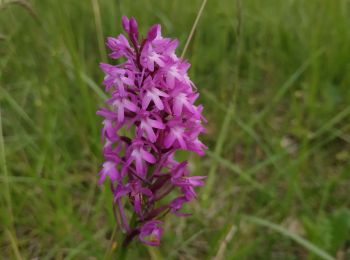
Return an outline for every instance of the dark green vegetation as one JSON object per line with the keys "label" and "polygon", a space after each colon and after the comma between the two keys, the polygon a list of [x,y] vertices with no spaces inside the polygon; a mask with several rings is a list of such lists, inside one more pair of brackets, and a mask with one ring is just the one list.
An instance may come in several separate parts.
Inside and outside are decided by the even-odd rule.
{"label": "dark green vegetation", "polygon": [[[192,157],[191,161],[194,174],[209,175],[206,186],[199,191],[199,202],[186,209],[195,213],[189,218],[167,217],[166,231],[161,246],[155,249],[133,242],[129,253],[130,259],[307,259],[350,259],[350,122],[350,1],[346,0],[245,0],[240,5],[234,0],[209,0],[186,55],[192,64],[190,73],[200,92],[208,122],[208,133],[202,138],[210,148],[205,158]],[[162,23],[164,34],[180,38],[182,49],[202,1],[179,0],[175,1],[146,0],[140,1],[95,0],[77,1],[40,0],[32,1],[30,5],[23,1],[7,1],[15,4],[7,4],[2,0],[0,4],[0,100],[1,104],[0,145],[0,254],[0,258],[27,259],[38,256],[42,259],[102,259],[110,247],[109,240],[115,224],[111,206],[111,196],[107,185],[101,188],[96,186],[96,175],[102,162],[100,139],[101,118],[94,114],[104,98],[100,85],[103,76],[98,67],[99,62],[106,59],[104,37],[121,33],[120,19],[122,14],[136,16],[143,32],[153,23]]]}

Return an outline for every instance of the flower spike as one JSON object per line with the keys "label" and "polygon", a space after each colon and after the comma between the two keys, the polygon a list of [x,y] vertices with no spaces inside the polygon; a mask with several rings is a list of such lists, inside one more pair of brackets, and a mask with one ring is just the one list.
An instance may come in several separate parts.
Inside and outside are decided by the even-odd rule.
{"label": "flower spike", "polygon": [[[187,150],[203,156],[206,146],[197,138],[205,130],[201,123],[205,120],[202,114],[203,107],[194,105],[199,95],[187,73],[190,64],[176,55],[175,51],[178,44],[177,40],[166,38],[161,35],[161,26],[157,24],[152,26],[145,37],[139,37],[138,25],[135,19],[122,16],[122,26],[128,38],[121,34],[116,37],[108,37],[106,44],[111,51],[109,55],[111,59],[124,59],[119,65],[113,65],[101,63],[100,67],[105,74],[103,83],[106,91],[110,97],[106,102],[106,106],[96,113],[103,117],[102,139],[105,143],[103,149],[104,161],[100,174],[99,184],[109,181],[113,192],[115,213],[118,223],[126,234],[124,244],[129,242],[138,237],[140,241],[151,246],[159,246],[163,232],[163,223],[160,219],[166,214],[171,213],[177,216],[187,216],[191,214],[181,212],[183,205],[196,198],[195,187],[204,186],[204,176],[190,176],[187,161],[179,162],[174,158],[177,150]],[[177,192],[177,196],[169,202],[162,201],[172,191]],[[135,217],[132,222],[126,209],[132,209]]]}

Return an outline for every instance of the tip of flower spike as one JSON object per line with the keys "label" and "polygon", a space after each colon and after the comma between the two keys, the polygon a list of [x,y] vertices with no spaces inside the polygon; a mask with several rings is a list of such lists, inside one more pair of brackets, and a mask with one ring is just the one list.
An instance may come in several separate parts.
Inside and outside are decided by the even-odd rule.
{"label": "tip of flower spike", "polygon": [[131,41],[134,45],[135,46],[137,45],[138,37],[138,25],[135,18],[133,17],[129,18],[125,16],[123,16],[122,19],[122,25],[123,29],[127,32],[129,36]]}
{"label": "tip of flower spike", "polygon": [[131,17],[129,21],[130,29],[131,32],[133,33],[137,33],[138,31],[138,25],[136,19],[133,17]]}
{"label": "tip of flower spike", "polygon": [[122,19],[122,25],[124,30],[128,33],[130,32],[129,20],[127,16],[123,16]]}

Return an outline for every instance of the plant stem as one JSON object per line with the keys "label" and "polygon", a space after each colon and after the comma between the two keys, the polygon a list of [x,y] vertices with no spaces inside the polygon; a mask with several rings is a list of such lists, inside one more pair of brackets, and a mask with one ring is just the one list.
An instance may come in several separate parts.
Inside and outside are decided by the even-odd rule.
{"label": "plant stem", "polygon": [[[127,256],[127,253],[129,248],[129,244],[138,233],[139,232],[137,229],[133,229],[127,233],[124,239],[120,238],[119,248],[117,256],[118,256],[117,259],[120,260],[125,260]],[[130,227],[134,227],[136,222],[136,216],[134,213],[133,215],[130,222]]]}
{"label": "plant stem", "polygon": [[125,260],[127,256],[128,248],[129,248],[128,246],[124,246],[122,245],[118,251],[119,252],[118,255],[117,259],[120,260]]}
{"label": "plant stem", "polygon": [[109,259],[110,255],[112,254],[113,248],[114,239],[115,239],[118,227],[117,224],[113,230],[113,231],[109,244],[109,246],[105,254],[104,259],[104,260]]}

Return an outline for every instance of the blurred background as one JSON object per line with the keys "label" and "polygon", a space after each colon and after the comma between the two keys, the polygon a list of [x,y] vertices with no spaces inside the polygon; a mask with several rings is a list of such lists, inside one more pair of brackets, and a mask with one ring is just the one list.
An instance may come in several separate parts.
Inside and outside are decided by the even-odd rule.
{"label": "blurred background", "polygon": [[[185,208],[194,215],[187,218],[167,217],[164,236],[160,248],[150,248],[134,241],[128,256],[132,259],[350,259],[350,50],[350,0],[241,0],[208,0],[185,57],[192,63],[190,75],[201,94],[199,102],[204,104],[208,131],[201,139],[210,147],[205,158],[191,157],[192,174],[208,176],[206,186],[198,190],[198,201]],[[112,199],[108,185],[98,187],[96,181],[102,159],[100,139],[101,119],[95,113],[105,98],[101,84],[103,75],[98,66],[99,62],[107,60],[104,38],[121,33],[121,15],[136,16],[143,35],[153,23],[161,23],[164,35],[180,39],[180,55],[203,0],[160,1],[156,0],[65,0],[0,0],[0,204],[0,259],[102,259],[111,246],[109,241],[115,225],[111,204]]]}

